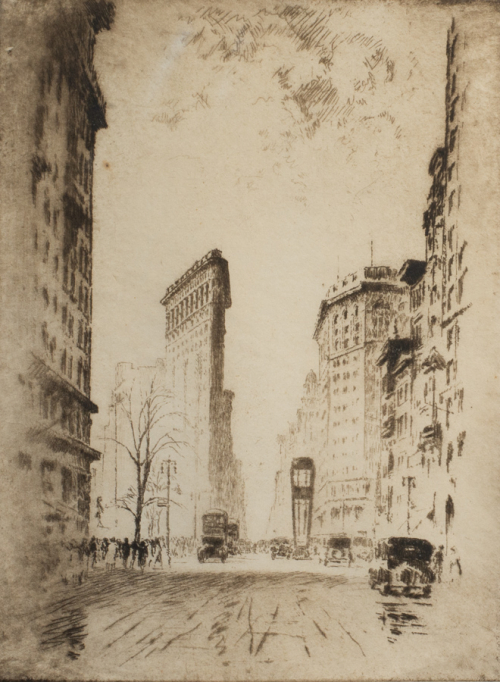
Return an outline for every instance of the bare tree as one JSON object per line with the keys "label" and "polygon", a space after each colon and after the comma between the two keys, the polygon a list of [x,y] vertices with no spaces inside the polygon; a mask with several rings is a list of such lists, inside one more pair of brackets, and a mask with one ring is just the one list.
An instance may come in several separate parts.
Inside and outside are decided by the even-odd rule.
{"label": "bare tree", "polygon": [[130,431],[130,439],[128,443],[114,438],[107,438],[126,450],[135,467],[136,475],[136,485],[129,488],[126,494],[119,501],[119,506],[129,511],[134,518],[135,530],[134,540],[140,543],[141,533],[141,523],[144,509],[156,503],[159,497],[147,495],[155,490],[155,486],[148,485],[154,461],[161,452],[174,451],[177,455],[181,454],[180,447],[187,444],[173,437],[172,433],[178,429],[167,427],[167,421],[180,414],[167,409],[172,400],[172,394],[164,389],[156,386],[156,378],[154,378],[145,392],[140,392],[134,403],[134,384],[122,394],[117,406],[124,414]]}

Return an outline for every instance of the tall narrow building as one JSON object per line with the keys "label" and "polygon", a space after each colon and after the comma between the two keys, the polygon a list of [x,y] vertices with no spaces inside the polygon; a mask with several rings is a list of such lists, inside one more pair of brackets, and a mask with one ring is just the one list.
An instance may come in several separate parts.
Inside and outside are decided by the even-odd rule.
{"label": "tall narrow building", "polygon": [[464,573],[483,573],[488,563],[484,557],[493,555],[489,536],[499,528],[494,511],[496,495],[489,480],[495,480],[498,435],[496,414],[498,358],[489,320],[496,320],[498,312],[497,292],[498,244],[497,218],[499,161],[497,80],[492,80],[491,64],[497,64],[499,45],[499,17],[486,12],[466,14],[450,26],[447,41],[447,79],[445,105],[445,134],[442,146],[435,151],[429,166],[431,186],[423,219],[426,259],[416,267],[404,267],[400,274],[410,287],[411,309],[411,331],[406,340],[390,339],[380,358],[385,384],[383,404],[388,413],[399,409],[399,395],[410,388],[412,424],[411,435],[405,442],[383,433],[381,504],[381,524],[385,534],[407,534],[427,538],[445,551],[445,577],[458,576],[457,557]]}
{"label": "tall narrow building", "polygon": [[[380,455],[380,375],[376,362],[388,334],[395,327],[403,331],[408,321],[408,305],[407,286],[397,279],[397,271],[388,267],[366,267],[362,271],[350,274],[330,289],[321,305],[314,337],[318,343],[319,355],[318,391],[321,401],[319,426],[322,436],[316,462],[315,500],[311,535],[321,538],[340,533],[370,536],[374,533],[375,511],[374,507],[376,482]],[[407,416],[401,427],[408,430],[409,424]]]}
{"label": "tall narrow building", "polygon": [[[88,533],[90,506],[90,463],[100,456],[90,445],[91,417],[98,409],[91,400],[92,228],[92,191],[94,150],[97,132],[106,126],[105,106],[92,63],[97,32],[110,28],[115,6],[104,0],[69,2],[50,0],[44,3],[5,3],[1,10],[1,73],[0,113],[3,143],[0,158],[0,199],[2,204],[0,237],[1,281],[1,376],[2,450],[1,495],[4,549],[13,572],[20,564],[35,577],[52,573],[59,564],[61,546],[72,539],[79,541]],[[25,562],[27,552],[34,561]]]}
{"label": "tall narrow building", "polygon": [[161,302],[165,307],[166,323],[166,381],[174,396],[179,412],[183,415],[186,438],[192,450],[192,464],[190,476],[189,502],[183,503],[191,510],[193,536],[199,537],[201,532],[201,515],[211,507],[221,507],[242,524],[244,520],[244,495],[239,464],[234,458],[231,431],[232,392],[224,389],[224,358],[225,312],[231,305],[228,263],[219,250],[212,250],[196,263],[180,278],[168,288]]}

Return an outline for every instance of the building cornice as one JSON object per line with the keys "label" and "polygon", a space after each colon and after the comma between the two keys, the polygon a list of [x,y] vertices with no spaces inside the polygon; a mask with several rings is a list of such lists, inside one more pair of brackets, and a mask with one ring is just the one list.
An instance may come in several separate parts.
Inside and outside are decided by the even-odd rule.
{"label": "building cornice", "polygon": [[31,367],[30,372],[31,377],[35,378],[41,382],[46,386],[50,386],[68,393],[88,411],[94,414],[98,413],[98,406],[91,401],[89,397],[84,394],[76,388],[64,378],[56,372],[43,360],[33,353],[34,362]]}
{"label": "building cornice", "polygon": [[174,283],[168,287],[164,296],[159,303],[166,306],[171,298],[196,275],[212,265],[217,265],[221,266],[225,287],[225,308],[231,307],[231,303],[228,262],[222,256],[221,250],[214,249],[209,252],[201,259],[197,261],[178,279]]}
{"label": "building cornice", "polygon": [[313,340],[317,340],[321,328],[329,310],[334,306],[340,303],[345,299],[353,297],[357,295],[373,291],[386,291],[401,292],[408,288],[406,285],[392,282],[377,282],[363,281],[356,287],[347,291],[340,293],[333,298],[323,300],[320,306],[318,317],[313,336]]}
{"label": "building cornice", "polygon": [[80,440],[51,427],[45,428],[40,426],[30,430],[29,434],[32,441],[37,442],[42,442],[55,452],[68,452],[74,455],[82,455],[92,461],[100,460],[101,453],[86,443]]}

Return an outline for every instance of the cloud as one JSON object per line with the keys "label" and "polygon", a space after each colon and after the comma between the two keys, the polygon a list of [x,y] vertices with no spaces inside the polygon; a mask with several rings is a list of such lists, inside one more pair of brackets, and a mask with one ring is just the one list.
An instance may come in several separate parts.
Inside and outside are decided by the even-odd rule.
{"label": "cloud", "polygon": [[[219,77],[228,75],[234,65],[260,69],[262,73],[262,94],[256,99],[261,103],[280,106],[288,115],[288,126],[279,132],[283,135],[312,139],[320,127],[329,126],[333,129],[346,128],[352,120],[361,126],[378,130],[369,122],[381,116],[385,125],[391,127],[395,135],[402,135],[395,116],[389,111],[391,98],[395,93],[395,87],[391,88],[397,69],[396,60],[378,36],[367,33],[345,8],[309,9],[296,5],[284,5],[272,11],[265,9],[251,13],[230,11],[217,7],[206,7],[183,17],[184,27],[182,31],[186,48],[195,52],[198,59],[211,65],[212,75],[216,66]],[[183,103],[179,110],[165,117],[169,120],[177,113],[182,116],[196,107],[193,103]],[[269,74],[269,67],[272,63],[277,67]],[[237,71],[245,78],[244,70]]]}

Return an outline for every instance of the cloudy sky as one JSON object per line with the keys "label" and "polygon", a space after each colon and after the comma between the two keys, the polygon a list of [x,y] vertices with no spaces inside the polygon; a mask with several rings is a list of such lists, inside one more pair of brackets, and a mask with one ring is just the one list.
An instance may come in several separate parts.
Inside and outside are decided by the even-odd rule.
{"label": "cloudy sky", "polygon": [[264,535],[277,463],[276,437],[294,417],[308,370],[317,368],[317,351],[312,336],[319,304],[329,285],[340,275],[369,264],[372,239],[375,264],[398,266],[405,257],[423,257],[421,218],[430,181],[427,170],[432,151],[443,141],[446,31],[452,18],[450,8],[391,3],[308,3],[297,5],[243,2],[204,3],[157,0],[121,0],[112,31],[99,36],[95,63],[107,102],[108,129],[99,132],[95,159],[95,214],[93,398],[102,408],[93,433],[97,443],[113,383],[114,367],[120,360],[149,365],[164,354],[164,315],[159,302],[167,286],[210,249],[219,247],[229,262],[233,304],[226,317],[226,386],[235,392],[233,431],[236,455],[243,460],[246,476],[250,531],[256,538]]}

